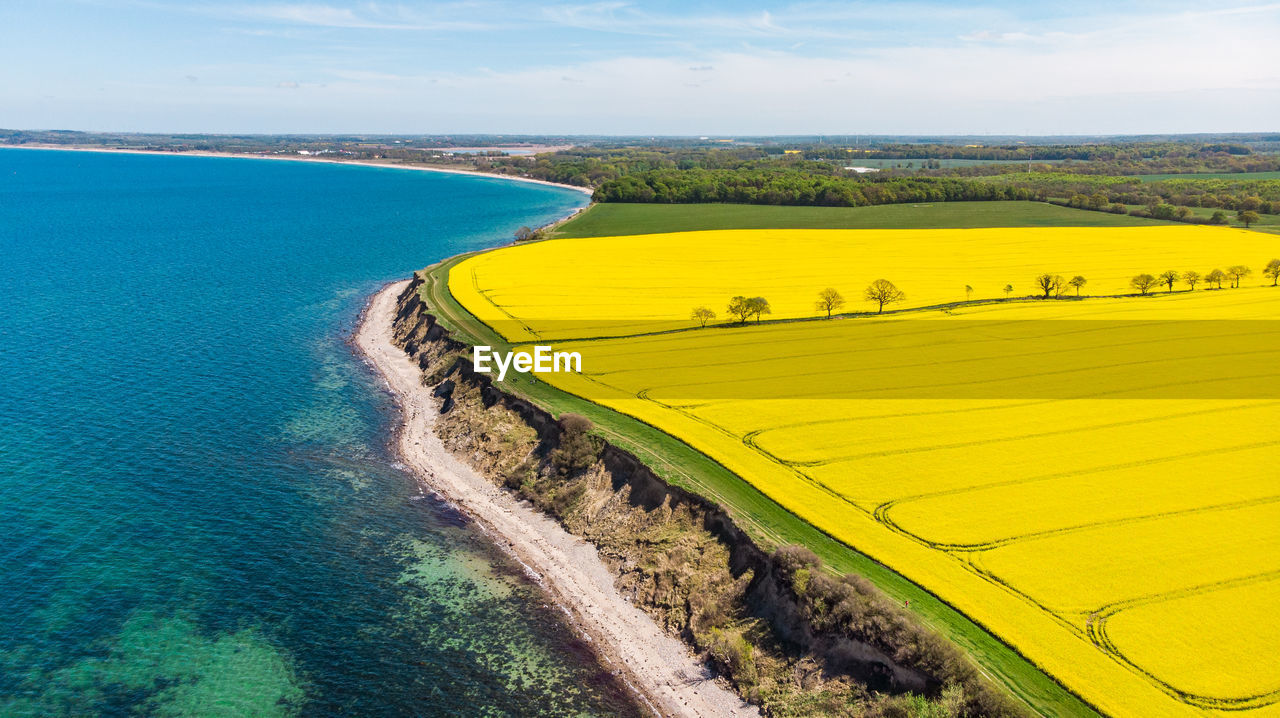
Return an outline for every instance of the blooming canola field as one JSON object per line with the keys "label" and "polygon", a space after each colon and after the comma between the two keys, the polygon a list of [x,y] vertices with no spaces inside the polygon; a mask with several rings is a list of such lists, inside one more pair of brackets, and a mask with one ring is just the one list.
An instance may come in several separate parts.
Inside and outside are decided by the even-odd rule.
{"label": "blooming canola field", "polygon": [[451,270],[450,290],[460,303],[512,341],[610,336],[688,328],[691,308],[705,305],[725,319],[725,303],[734,295],[765,296],[773,307],[769,319],[813,317],[816,292],[826,287],[837,288],[849,302],[842,311],[874,311],[876,306],[862,301],[861,291],[873,280],[885,277],[906,293],[906,300],[889,308],[904,309],[943,305],[967,300],[1006,298],[1005,287],[1012,285],[1011,297],[1035,295],[1034,278],[1043,271],[1089,279],[1083,293],[1096,296],[1131,293],[1130,280],[1135,274],[1193,270],[1202,274],[1236,264],[1252,265],[1256,274],[1279,250],[1274,236],[1234,228],[1183,225],[1177,226],[948,229],[826,230],[723,230],[558,240],[517,245],[474,256]]}
{"label": "blooming canola field", "polygon": [[814,317],[816,291],[832,285],[854,300],[857,288],[880,276],[894,280],[917,309],[963,300],[965,283],[990,299],[1008,282],[1026,287],[1042,271],[1089,277],[1086,295],[1122,294],[1132,274],[1244,264],[1259,268],[1280,251],[1268,236],[1203,226],[992,230],[749,231],[552,241],[487,252],[462,262],[450,274],[450,291],[467,309],[517,342],[538,339],[582,354],[583,372],[542,376],[555,386],[660,427],[721,463],[799,517],[894,569],[974,619],[1105,714],[1129,716],[1209,715],[1280,716],[1280,474],[1275,468],[1280,423],[1280,292],[1259,276],[1243,280],[1240,288],[1066,301],[1001,301],[904,312],[890,316],[690,328],[689,306],[722,307],[729,295],[763,295],[774,304],[773,318]]}

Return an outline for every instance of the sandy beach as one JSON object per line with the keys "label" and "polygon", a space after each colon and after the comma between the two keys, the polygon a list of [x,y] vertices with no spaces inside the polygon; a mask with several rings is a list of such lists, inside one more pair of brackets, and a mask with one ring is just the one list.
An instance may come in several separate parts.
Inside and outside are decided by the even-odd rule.
{"label": "sandy beach", "polygon": [[572,190],[591,196],[594,189],[529,178],[465,170],[356,160],[342,160],[313,157],[200,151],[196,150],[179,152],[140,150],[74,146],[27,144],[25,145],[0,145],[0,149],[7,148],[129,154],[173,156],[192,156],[275,160],[280,161],[305,162],[401,169],[463,175],[543,185]]}
{"label": "sandy beach", "polygon": [[396,441],[399,454],[424,485],[457,505],[494,539],[497,544],[520,561],[590,641],[607,666],[618,671],[646,705],[661,716],[756,717],[760,713],[725,686],[678,640],[666,634],[649,616],[625,600],[614,588],[613,576],[590,544],[568,533],[556,521],[510,495],[449,453],[432,429],[439,412],[437,401],[421,383],[418,367],[391,341],[396,299],[408,284],[407,280],[387,285],[371,299],[354,338],[355,344],[384,379],[390,392],[398,398],[403,420]]}

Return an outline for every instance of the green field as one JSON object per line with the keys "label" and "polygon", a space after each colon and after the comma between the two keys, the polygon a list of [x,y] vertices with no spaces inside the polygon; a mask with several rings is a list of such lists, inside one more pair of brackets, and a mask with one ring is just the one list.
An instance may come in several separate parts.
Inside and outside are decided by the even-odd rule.
{"label": "green field", "polygon": [[1183,179],[1191,180],[1198,179],[1219,179],[1244,181],[1251,180],[1271,180],[1280,179],[1280,171],[1271,171],[1269,172],[1237,173],[1199,173],[1135,175],[1134,178],[1146,182]]}
{"label": "green field", "polygon": [[1084,226],[1135,226],[1167,223],[1160,221],[1075,209],[1039,202],[1003,201],[884,205],[865,207],[830,207],[712,204],[642,204],[608,203],[597,204],[552,231],[550,238],[568,238],[725,229],[857,229],[901,228],[905,229],[1003,227]]}
{"label": "green field", "polygon": [[[744,531],[764,549],[796,543],[814,551],[834,574],[856,573],[871,580],[893,599],[907,602],[923,623],[944,635],[974,658],[984,673],[1044,716],[1097,716],[1095,711],[981,626],[914,583],[824,533],[783,508],[729,470],[656,427],[566,393],[526,375],[506,382],[506,388],[556,415],[574,411],[590,418],[599,434],[638,457],[668,482],[695,492],[724,507]],[[813,227],[934,227],[1033,226],[1072,224],[1146,224],[1150,221],[1026,202],[964,203],[918,207],[924,212],[910,213],[911,205],[851,209],[795,207],[746,207],[731,205],[597,205],[565,226],[575,237],[708,228],[743,227],[734,218],[744,215],[761,224],[747,226],[775,227],[808,219]],[[509,351],[512,346],[456,302],[448,290],[449,269],[469,255],[461,255],[428,269],[422,296],[442,324],[459,341]],[[856,215],[858,224],[841,224]]]}

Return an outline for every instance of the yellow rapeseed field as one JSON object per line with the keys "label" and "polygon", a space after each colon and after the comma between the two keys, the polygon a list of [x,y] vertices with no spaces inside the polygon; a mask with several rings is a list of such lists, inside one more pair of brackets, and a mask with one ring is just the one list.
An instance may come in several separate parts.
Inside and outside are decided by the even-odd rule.
{"label": "yellow rapeseed field", "polygon": [[[917,307],[963,300],[965,283],[991,298],[1008,282],[1025,288],[1042,271],[1089,277],[1084,294],[1122,294],[1134,273],[1252,265],[1255,272],[1280,251],[1266,235],[1200,227],[1068,229],[718,232],[549,242],[498,250],[465,261],[450,274],[450,289],[465,307],[517,341],[543,337],[583,355],[583,374],[542,374],[556,386],[658,426],[710,456],[807,521],[898,571],[972,617],[1105,713],[1128,716],[1224,715],[1280,717],[1280,486],[1280,325],[1280,291],[1258,275],[1245,278],[1241,288],[1073,301],[1011,301],[866,317],[689,329],[689,305],[705,304],[719,312],[730,294],[763,295],[774,305],[773,318],[812,317],[817,290],[831,285],[860,305],[860,287],[881,275],[897,283]],[[661,330],[683,322],[683,331],[620,337],[631,330]]]}
{"label": "yellow rapeseed field", "polygon": [[1098,296],[1131,292],[1129,281],[1135,274],[1193,270],[1200,273],[1237,264],[1252,265],[1256,285],[1264,263],[1280,252],[1274,236],[1237,229],[1188,225],[1110,228],[1011,228],[932,230],[725,230],[560,240],[515,246],[479,255],[459,264],[450,273],[450,290],[463,305],[512,340],[612,336],[687,327],[691,309],[704,304],[725,319],[725,305],[732,295],[765,296],[772,306],[771,319],[813,317],[817,291],[833,286],[849,301],[843,311],[874,310],[861,296],[872,280],[886,278],[906,293],[906,300],[891,309],[932,306],[971,299],[1003,298],[1009,284],[1015,297],[1035,294],[1034,277],[1043,272],[1087,278],[1083,293]]}

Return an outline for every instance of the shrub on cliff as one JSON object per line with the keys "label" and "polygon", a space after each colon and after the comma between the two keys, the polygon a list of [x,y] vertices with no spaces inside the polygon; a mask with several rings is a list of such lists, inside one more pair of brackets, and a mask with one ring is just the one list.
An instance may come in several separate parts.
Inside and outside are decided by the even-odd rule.
{"label": "shrub on cliff", "polygon": [[821,566],[821,560],[811,551],[805,547],[794,545],[788,545],[777,549],[773,557],[776,564],[787,576],[791,576],[798,570],[804,568],[816,568]]}
{"label": "shrub on cliff", "polygon": [[789,586],[805,618],[816,632],[842,635],[878,648],[900,665],[914,668],[932,677],[944,686],[955,686],[948,700],[954,703],[961,694],[965,704],[962,715],[985,716],[1019,716],[1025,713],[983,680],[974,666],[949,642],[923,625],[885,596],[865,578],[851,574],[837,578],[821,571],[821,561],[811,552],[797,545],[779,548],[773,555],[774,564],[780,569],[785,586]]}
{"label": "shrub on cliff", "polygon": [[559,422],[561,433],[557,447],[550,453],[550,462],[561,476],[571,476],[581,473],[597,461],[599,450],[589,432],[593,425],[586,417],[572,413],[565,413],[560,418]]}
{"label": "shrub on cliff", "polygon": [[723,631],[717,628],[712,630],[712,636],[708,652],[710,657],[745,693],[760,680],[755,663],[753,646],[745,638],[740,631],[729,630]]}

